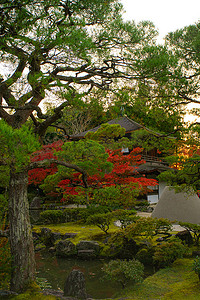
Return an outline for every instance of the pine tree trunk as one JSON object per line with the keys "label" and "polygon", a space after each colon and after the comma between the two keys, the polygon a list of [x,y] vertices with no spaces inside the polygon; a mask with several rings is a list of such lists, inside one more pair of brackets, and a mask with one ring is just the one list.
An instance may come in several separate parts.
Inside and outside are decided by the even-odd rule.
{"label": "pine tree trunk", "polygon": [[32,234],[29,213],[29,206],[27,196],[28,177],[27,172],[15,173],[11,172],[10,176],[9,195],[9,210],[10,232],[10,242],[12,261],[12,265],[11,284],[10,289],[17,292],[25,290],[35,279],[35,261]]}

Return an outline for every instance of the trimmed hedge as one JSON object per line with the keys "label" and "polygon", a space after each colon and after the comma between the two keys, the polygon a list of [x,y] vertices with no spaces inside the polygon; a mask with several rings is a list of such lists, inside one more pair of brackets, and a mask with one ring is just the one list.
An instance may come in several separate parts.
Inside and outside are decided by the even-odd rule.
{"label": "trimmed hedge", "polygon": [[96,206],[90,206],[92,207],[84,208],[67,208],[64,210],[47,210],[40,213],[40,218],[39,222],[46,224],[55,224],[69,222],[86,222],[86,221],[89,216],[99,213],[97,214],[107,213],[111,210],[107,207],[100,206],[94,207]]}

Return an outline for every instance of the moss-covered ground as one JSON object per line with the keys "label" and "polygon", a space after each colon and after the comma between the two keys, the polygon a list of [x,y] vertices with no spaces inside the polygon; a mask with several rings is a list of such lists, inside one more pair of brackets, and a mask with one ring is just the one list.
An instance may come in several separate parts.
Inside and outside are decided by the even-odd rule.
{"label": "moss-covered ground", "polygon": [[162,269],[153,275],[147,278],[140,284],[129,288],[123,291],[119,296],[133,300],[145,299],[146,300],[160,300],[158,299],[167,300],[179,300],[183,299],[192,300],[200,299],[200,283],[198,277],[192,269],[193,259],[180,259],[175,261],[173,265],[169,268]]}
{"label": "moss-covered ground", "polygon": [[[101,241],[105,240],[106,236],[106,235],[101,229],[96,226],[87,225],[83,224],[71,223],[62,223],[64,224],[40,225],[34,226],[33,231],[40,232],[41,228],[45,227],[51,229],[53,233],[54,232],[58,232],[62,234],[69,233],[77,233],[77,234],[73,239],[73,243],[77,244],[76,243],[81,240],[92,240]],[[110,234],[120,229],[119,228],[113,224],[111,224],[109,229],[108,234]]]}

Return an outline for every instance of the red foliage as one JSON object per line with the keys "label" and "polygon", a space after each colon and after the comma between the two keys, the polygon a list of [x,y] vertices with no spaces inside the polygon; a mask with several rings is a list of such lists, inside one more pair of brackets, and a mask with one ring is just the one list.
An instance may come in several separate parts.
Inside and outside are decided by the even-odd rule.
{"label": "red foliage", "polygon": [[[33,153],[31,158],[31,162],[41,161],[46,159],[50,159],[52,158],[56,159],[56,152],[61,151],[62,149],[63,142],[62,141],[58,141],[48,145],[43,145],[42,149],[39,151]],[[36,168],[31,170],[30,169],[28,173],[29,179],[29,184],[32,184],[37,185],[41,184],[48,175],[51,175],[56,173],[57,171],[57,167],[55,164],[51,164],[49,167],[45,168]]]}
{"label": "red foliage", "polygon": [[[111,172],[102,176],[99,173],[92,176],[88,176],[88,183],[90,187],[96,188],[100,188],[108,186],[115,186],[119,185],[128,186],[133,183],[138,185],[141,190],[146,190],[148,186],[153,186],[157,185],[157,181],[153,179],[148,179],[144,176],[139,176],[137,169],[139,165],[144,163],[145,161],[141,160],[141,148],[134,148],[129,155],[125,155],[119,150],[113,151],[107,150],[108,155],[109,153],[108,161],[113,163],[113,168]],[[63,180],[59,182],[58,186],[63,194],[70,195],[77,195],[81,194],[80,186],[84,187],[83,186],[81,173],[73,172],[72,178]],[[56,158],[56,152],[62,150],[62,142],[58,141],[58,142],[51,144],[52,145],[43,146],[42,150],[37,152],[33,154],[32,161],[37,161],[46,159],[51,158]],[[48,174],[49,175],[53,174],[57,171],[57,167],[53,164],[48,168],[39,168],[29,171],[29,183],[37,184],[41,184]]]}

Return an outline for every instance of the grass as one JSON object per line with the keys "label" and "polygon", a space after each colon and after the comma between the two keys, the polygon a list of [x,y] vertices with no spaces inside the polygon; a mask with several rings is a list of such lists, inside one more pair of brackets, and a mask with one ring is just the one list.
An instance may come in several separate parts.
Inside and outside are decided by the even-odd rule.
{"label": "grass", "polygon": [[47,295],[49,296],[45,295],[44,295],[38,292],[25,292],[27,293],[20,294],[16,296],[9,297],[9,299],[18,300],[53,300],[60,299],[53,296]]}
{"label": "grass", "polygon": [[192,269],[193,259],[178,259],[170,268],[166,268],[159,271],[153,275],[145,279],[141,284],[128,288],[122,292],[121,296],[126,297],[131,300],[147,299],[150,300],[183,300],[181,299],[193,300],[200,299],[200,285],[198,277]]}
{"label": "grass", "polygon": [[[96,226],[87,225],[83,224],[71,223],[64,223],[62,224],[35,225],[32,231],[40,232],[42,227],[46,227],[52,230],[52,232],[58,232],[62,234],[69,233],[78,233],[75,237],[71,239],[75,244],[79,242],[81,240],[95,240],[100,242],[104,240],[107,236],[105,233]],[[113,224],[111,224],[108,233],[109,234],[113,233],[119,230],[120,229]]]}

